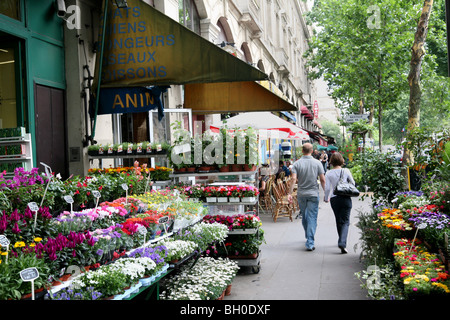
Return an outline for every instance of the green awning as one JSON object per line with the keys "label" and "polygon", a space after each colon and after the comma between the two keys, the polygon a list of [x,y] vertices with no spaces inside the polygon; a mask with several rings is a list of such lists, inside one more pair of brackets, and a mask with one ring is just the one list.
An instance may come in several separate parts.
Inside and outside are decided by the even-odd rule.
{"label": "green awning", "polygon": [[[266,74],[215,45],[149,5],[139,0],[128,0],[128,8],[118,8],[113,1],[108,1],[108,10],[103,55],[102,76],[99,87],[130,87],[160,85],[172,85],[194,83],[204,83],[250,81],[264,80],[268,78]],[[94,88],[98,82],[99,63],[96,67],[96,79],[94,79]]]}

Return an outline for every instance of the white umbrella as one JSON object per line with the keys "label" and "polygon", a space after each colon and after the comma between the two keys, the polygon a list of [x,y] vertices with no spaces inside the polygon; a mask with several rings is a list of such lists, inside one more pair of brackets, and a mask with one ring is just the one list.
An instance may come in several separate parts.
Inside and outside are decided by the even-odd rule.
{"label": "white umbrella", "polygon": [[214,132],[217,132],[222,127],[226,125],[229,130],[240,129],[245,129],[249,127],[259,131],[261,138],[265,136],[269,138],[276,138],[294,140],[309,140],[309,134],[301,128],[289,122],[284,120],[270,112],[249,112],[247,113],[242,113],[236,116],[230,118],[220,124],[213,125],[209,128]]}

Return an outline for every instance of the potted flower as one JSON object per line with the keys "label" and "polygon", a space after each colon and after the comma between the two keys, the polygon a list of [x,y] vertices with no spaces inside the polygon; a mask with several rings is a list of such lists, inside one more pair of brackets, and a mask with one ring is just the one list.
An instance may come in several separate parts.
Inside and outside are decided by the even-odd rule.
{"label": "potted flower", "polygon": [[228,202],[228,188],[225,186],[218,186],[216,190],[217,198],[217,202],[222,202],[220,203]]}
{"label": "potted flower", "polygon": [[252,203],[256,201],[256,197],[259,193],[259,191],[255,186],[249,185],[242,185],[244,186],[239,186],[239,188],[241,195],[241,201],[244,202],[248,203]]}
{"label": "potted flower", "polygon": [[217,202],[217,196],[216,187],[212,186],[208,186],[203,189],[204,191],[204,197],[205,197],[207,202]]}
{"label": "potted flower", "polygon": [[237,186],[229,186],[228,189],[229,202],[233,202],[235,203],[240,202],[240,194],[239,190]]}
{"label": "potted flower", "polygon": [[88,155],[95,156],[96,156],[100,153],[99,152],[100,145],[96,144],[94,145],[90,145],[88,148]]}

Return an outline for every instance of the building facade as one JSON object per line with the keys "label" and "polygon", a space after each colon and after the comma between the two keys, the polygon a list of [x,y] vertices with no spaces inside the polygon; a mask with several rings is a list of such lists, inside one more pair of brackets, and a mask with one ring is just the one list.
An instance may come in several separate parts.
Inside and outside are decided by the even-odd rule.
{"label": "building facade", "polygon": [[[24,127],[31,134],[34,166],[40,167],[41,162],[48,164],[55,173],[84,175],[90,167],[100,165],[96,160],[89,159],[86,148],[93,143],[106,144],[125,141],[170,140],[171,124],[178,120],[186,128],[192,131],[203,131],[211,124],[228,116],[223,114],[194,114],[185,107],[184,85],[173,84],[161,97],[167,114],[163,120],[159,121],[157,112],[110,114],[92,116],[92,93],[95,89],[92,85],[98,66],[96,62],[101,51],[101,42],[98,35],[102,27],[102,0],[43,0],[38,2],[29,0],[5,0],[0,3],[0,77],[1,127]],[[308,79],[303,54],[307,47],[311,31],[305,22],[304,15],[308,8],[304,1],[282,0],[142,0],[146,3],[205,39],[268,75],[268,89],[296,108],[291,113],[275,112],[279,116],[311,132],[319,132],[319,126],[313,116],[313,106],[317,95],[314,83]],[[121,164],[127,164],[119,160],[103,161],[102,166]],[[201,123],[201,127],[195,127],[194,123]]]}

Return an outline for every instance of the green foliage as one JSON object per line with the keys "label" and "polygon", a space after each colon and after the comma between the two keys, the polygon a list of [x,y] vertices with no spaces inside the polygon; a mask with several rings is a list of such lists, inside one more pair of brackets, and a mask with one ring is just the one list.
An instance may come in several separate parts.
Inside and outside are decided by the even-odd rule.
{"label": "green foliage", "polygon": [[382,153],[378,151],[372,151],[368,150],[364,153],[358,154],[355,160],[355,165],[362,165],[362,177],[363,175],[362,183],[369,187],[373,194],[372,198],[376,201],[384,200],[391,201],[399,190],[403,190],[404,179],[401,175],[401,170],[398,166],[392,153]]}
{"label": "green foliage", "polygon": [[12,258],[8,259],[8,263],[5,262],[0,264],[0,300],[4,300],[11,299],[16,300],[20,299],[22,295],[31,292],[31,286],[30,282],[23,282],[20,276],[20,271],[33,267],[38,268],[39,276],[34,282],[35,290],[44,287],[49,284],[48,280],[51,274],[51,270],[45,260],[37,258],[33,250],[27,248],[20,252],[19,253],[17,258]]}

